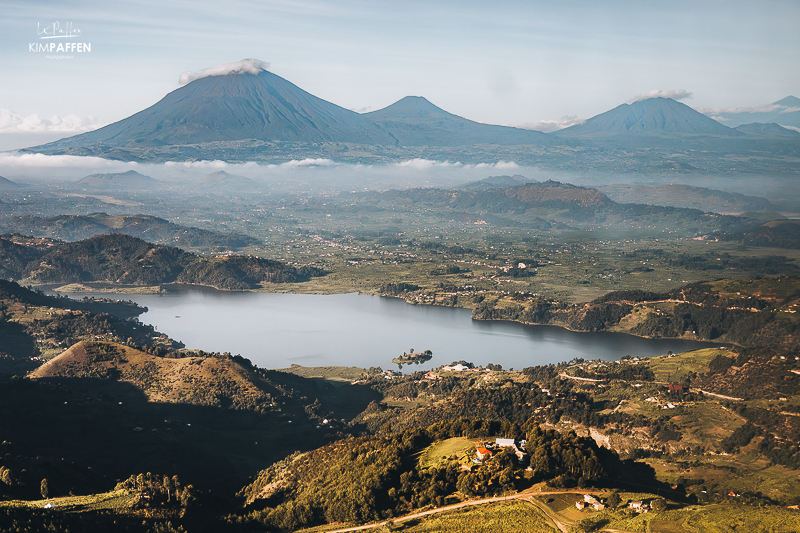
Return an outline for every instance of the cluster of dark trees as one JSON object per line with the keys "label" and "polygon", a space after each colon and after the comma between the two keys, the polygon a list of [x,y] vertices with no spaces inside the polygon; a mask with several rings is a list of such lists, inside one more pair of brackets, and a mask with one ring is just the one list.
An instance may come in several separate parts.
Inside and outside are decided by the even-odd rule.
{"label": "cluster of dark trees", "polygon": [[53,512],[53,510],[36,509],[23,507],[1,507],[0,512],[0,531],[11,533],[57,533],[73,531],[98,532],[141,533],[186,533],[185,529],[168,519],[119,513],[90,511],[78,513]]}
{"label": "cluster of dark trees", "polygon": [[747,446],[754,437],[759,434],[760,430],[749,421],[738,428],[730,435],[720,441],[720,445],[723,450],[728,453],[733,453],[738,452],[740,448]]}
{"label": "cluster of dark trees", "polygon": [[[482,379],[480,375],[468,378],[444,375],[437,381],[424,380],[422,371],[391,380],[373,378],[370,383],[388,397],[413,399],[424,393],[452,399],[445,405],[434,404],[409,411],[391,408],[381,402],[374,402],[355,420],[373,433],[389,427],[396,429],[426,427],[451,420],[455,417],[475,417],[503,420],[518,424],[534,419],[541,423],[555,424],[564,419],[587,427],[608,428],[608,432],[630,433],[636,428],[648,428],[650,435],[663,442],[680,438],[679,428],[665,416],[654,420],[643,415],[633,415],[619,411],[603,413],[606,407],[603,402],[595,402],[591,394],[577,390],[574,382],[558,379],[558,374],[571,363],[538,366],[522,369],[526,376],[542,385],[510,382],[491,385],[485,383],[478,387],[473,386]],[[631,367],[642,370],[642,376],[648,369],[645,365]]]}
{"label": "cluster of dark trees", "polygon": [[446,266],[436,267],[430,271],[430,275],[446,275],[464,273],[471,271],[467,268],[462,268],[456,265],[448,265]]}
{"label": "cluster of dark trees", "polygon": [[591,373],[586,371],[582,368],[575,369],[575,375],[579,377],[592,378],[600,377],[606,379],[612,380],[635,381],[655,381],[655,376],[652,370],[645,364],[640,364],[636,365],[630,364],[619,364],[612,362],[591,369]]}
{"label": "cluster of dark trees", "polygon": [[126,480],[117,484],[114,490],[126,489],[135,491],[139,494],[138,506],[144,507],[163,506],[167,505],[177,507],[189,507],[196,501],[197,493],[192,484],[184,484],[177,475],[170,476],[153,474],[148,472],[132,475]]}
{"label": "cluster of dark trees", "polygon": [[755,436],[764,436],[758,445],[759,452],[775,463],[784,465],[794,469],[800,468],[800,448],[797,441],[797,436],[800,431],[800,420],[793,416],[783,414],[774,410],[750,406],[739,403],[728,403],[728,407],[745,418],[747,422],[736,430],[721,443],[726,450],[734,450],[747,445]]}
{"label": "cluster of dark trees", "polygon": [[[425,428],[416,428],[389,435],[355,438],[339,441],[283,462],[261,473],[255,482],[243,490],[242,495],[251,500],[271,487],[262,509],[232,521],[259,523],[267,528],[288,530],[331,522],[365,522],[394,516],[427,505],[443,505],[445,497],[457,491],[470,495],[488,496],[523,488],[541,480],[551,480],[558,486],[581,485],[599,480],[605,473],[603,462],[607,458],[610,464],[618,460],[614,454],[600,451],[592,439],[578,437],[573,433],[562,434],[552,430],[542,431],[535,420],[522,425],[507,422],[471,419],[455,419]],[[512,451],[501,452],[466,471],[453,459],[442,466],[421,469],[410,458],[437,440],[455,437],[479,438],[497,435],[526,440],[532,471],[527,472]]]}
{"label": "cluster of dark trees", "polygon": [[380,293],[391,296],[397,296],[402,294],[406,292],[412,292],[420,289],[420,287],[414,284],[402,282],[396,283],[385,283],[380,286]]}

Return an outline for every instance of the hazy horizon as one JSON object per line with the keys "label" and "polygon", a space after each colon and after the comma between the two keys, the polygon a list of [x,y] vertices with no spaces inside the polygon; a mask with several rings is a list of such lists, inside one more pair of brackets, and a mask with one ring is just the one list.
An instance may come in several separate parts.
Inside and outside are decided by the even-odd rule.
{"label": "hazy horizon", "polygon": [[[549,130],[592,117],[644,94],[672,95],[693,108],[746,108],[768,104],[800,91],[800,40],[793,23],[800,18],[800,4],[788,1],[754,4],[746,2],[673,3],[655,6],[617,2],[603,3],[504,2],[487,8],[478,4],[413,2],[361,4],[353,2],[330,4],[312,1],[273,3],[235,2],[222,9],[208,2],[192,3],[191,10],[155,2],[79,3],[75,4],[3,2],[5,15],[0,23],[0,71],[5,74],[0,97],[0,149],[11,149],[67,136],[118,121],[152,105],[178,86],[180,75],[251,57],[270,62],[270,70],[320,98],[358,112],[381,109],[408,95],[423,96],[445,110],[478,122]],[[47,59],[49,54],[31,51],[30,45],[59,42],[90,43],[90,51],[54,54],[71,59]],[[70,38],[46,40],[50,31],[74,31]]]}

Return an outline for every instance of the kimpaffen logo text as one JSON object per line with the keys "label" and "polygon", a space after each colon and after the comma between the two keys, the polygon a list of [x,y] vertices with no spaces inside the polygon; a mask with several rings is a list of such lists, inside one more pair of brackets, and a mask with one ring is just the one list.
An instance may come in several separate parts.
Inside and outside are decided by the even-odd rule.
{"label": "kimpaffen logo text", "polygon": [[[38,53],[54,54],[87,53],[91,52],[92,43],[78,42],[72,40],[81,38],[82,34],[81,30],[75,27],[72,22],[62,23],[57,21],[47,24],[37,23],[37,28],[38,42],[29,43],[29,52]],[[48,55],[47,59],[72,59],[74,56],[62,56]]]}

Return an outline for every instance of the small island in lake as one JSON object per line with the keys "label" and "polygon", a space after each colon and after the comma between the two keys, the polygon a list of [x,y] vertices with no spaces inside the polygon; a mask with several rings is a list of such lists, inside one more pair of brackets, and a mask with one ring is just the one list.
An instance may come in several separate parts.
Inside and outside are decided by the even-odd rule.
{"label": "small island in lake", "polygon": [[415,352],[413,348],[410,348],[409,353],[405,353],[401,356],[392,359],[392,363],[398,364],[402,369],[402,365],[418,364],[429,361],[432,357],[433,354],[431,350],[426,350],[422,352]]}

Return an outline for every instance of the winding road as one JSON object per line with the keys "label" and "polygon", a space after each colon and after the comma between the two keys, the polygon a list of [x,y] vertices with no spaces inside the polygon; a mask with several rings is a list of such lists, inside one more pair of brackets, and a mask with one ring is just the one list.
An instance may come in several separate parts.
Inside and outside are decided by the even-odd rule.
{"label": "winding road", "polygon": [[[480,505],[501,501],[520,499],[526,500],[541,510],[558,530],[562,533],[568,533],[569,531],[566,524],[558,520],[547,506],[535,500],[532,496],[575,493],[584,494],[599,494],[585,491],[569,490],[570,491],[546,492],[524,492],[511,495],[464,501],[459,503],[419,512],[404,516],[391,520],[394,523],[399,523],[430,515],[459,509],[464,507]],[[388,523],[390,521],[383,521],[374,523],[329,531],[328,533],[343,533],[370,529],[379,527]]]}

